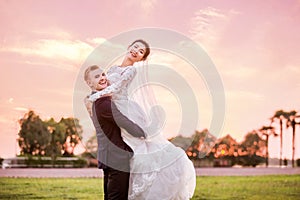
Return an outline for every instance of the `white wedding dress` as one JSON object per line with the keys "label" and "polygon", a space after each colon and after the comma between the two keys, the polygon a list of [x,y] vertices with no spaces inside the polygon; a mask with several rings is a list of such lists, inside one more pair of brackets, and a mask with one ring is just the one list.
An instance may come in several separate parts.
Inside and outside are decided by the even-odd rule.
{"label": "white wedding dress", "polygon": [[94,101],[105,94],[113,93],[113,101],[121,112],[131,120],[143,128],[146,134],[146,139],[142,139],[134,137],[129,134],[124,130],[122,130],[122,136],[125,142],[133,149],[134,153],[131,163],[129,194],[128,199],[133,200],[186,200],[192,198],[196,185],[196,178],[194,166],[185,153],[181,148],[175,146],[162,136],[160,127],[161,123],[154,117],[150,115],[154,113],[155,109],[150,110],[146,116],[146,113],[137,102],[129,100],[128,93],[128,88],[137,73],[137,68],[133,66],[123,67],[113,66],[108,70],[107,75],[111,85],[103,90],[91,95],[89,99]]}

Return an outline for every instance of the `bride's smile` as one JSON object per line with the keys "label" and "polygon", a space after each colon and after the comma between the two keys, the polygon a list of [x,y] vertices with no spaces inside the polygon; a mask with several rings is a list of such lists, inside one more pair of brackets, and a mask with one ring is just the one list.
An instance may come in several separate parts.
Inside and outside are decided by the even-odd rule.
{"label": "bride's smile", "polygon": [[146,47],[143,43],[139,42],[137,42],[130,46],[129,45],[128,51],[125,58],[124,63],[125,61],[124,65],[128,66],[129,65],[133,65],[133,63],[143,60],[146,52]]}

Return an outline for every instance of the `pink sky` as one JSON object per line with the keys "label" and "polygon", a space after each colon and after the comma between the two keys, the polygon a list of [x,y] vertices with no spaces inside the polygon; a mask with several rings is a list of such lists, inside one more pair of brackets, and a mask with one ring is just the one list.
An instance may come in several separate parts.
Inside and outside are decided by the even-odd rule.
{"label": "pink sky", "polygon": [[[79,70],[85,59],[100,42],[110,38],[122,32],[138,28],[149,27],[156,27],[174,30],[181,33],[199,43],[206,51],[215,64],[222,78],[225,89],[226,101],[226,118],[222,135],[230,134],[240,142],[247,132],[269,124],[268,119],[278,110],[283,109],[288,111],[293,110],[300,112],[300,25],[300,0],[233,1],[229,0],[186,1],[182,0],[168,1],[149,0],[137,1],[133,0],[123,1],[47,1],[10,1],[0,0],[0,67],[1,80],[0,113],[0,157],[10,157],[16,154],[16,139],[18,128],[17,119],[23,116],[27,109],[32,109],[44,119],[51,117],[59,118],[73,116],[72,102],[74,86]],[[291,130],[286,130],[284,156],[291,157]],[[270,146],[271,156],[278,155],[279,146],[278,139],[271,138]],[[198,130],[209,127],[209,119],[203,118]],[[164,61],[158,54],[154,54],[148,62]],[[296,157],[300,157],[300,142],[296,146]],[[296,141],[300,141],[300,133],[298,129]]]}

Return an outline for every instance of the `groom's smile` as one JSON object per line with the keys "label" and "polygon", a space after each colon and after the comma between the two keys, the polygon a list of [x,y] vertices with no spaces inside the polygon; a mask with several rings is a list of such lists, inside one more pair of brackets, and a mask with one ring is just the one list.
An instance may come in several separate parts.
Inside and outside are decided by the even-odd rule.
{"label": "groom's smile", "polygon": [[99,85],[99,89],[103,89],[107,87],[108,83],[105,73],[103,73],[102,72],[101,77],[98,83]]}
{"label": "groom's smile", "polygon": [[89,77],[87,81],[88,85],[94,90],[101,90],[107,87],[108,85],[108,81],[105,74],[102,69],[96,69],[98,70],[94,70],[89,73]]}

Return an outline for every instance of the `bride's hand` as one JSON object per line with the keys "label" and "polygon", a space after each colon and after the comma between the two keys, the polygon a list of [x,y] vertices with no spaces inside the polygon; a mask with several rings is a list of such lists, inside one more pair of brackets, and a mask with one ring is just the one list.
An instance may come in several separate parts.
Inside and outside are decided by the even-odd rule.
{"label": "bride's hand", "polygon": [[93,105],[92,101],[89,100],[89,96],[87,96],[86,98],[85,96],[84,102],[87,110],[91,117],[92,117],[92,103]]}

